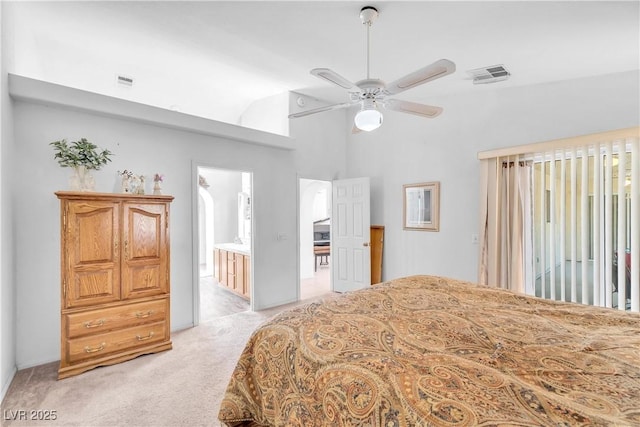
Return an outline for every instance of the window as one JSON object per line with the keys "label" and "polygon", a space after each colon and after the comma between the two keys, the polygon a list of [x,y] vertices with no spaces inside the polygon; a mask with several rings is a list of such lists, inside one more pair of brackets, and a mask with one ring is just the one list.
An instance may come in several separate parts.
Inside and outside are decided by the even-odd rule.
{"label": "window", "polygon": [[[631,269],[632,241],[639,238],[640,232],[637,218],[633,219],[632,178],[639,167],[637,143],[624,140],[611,143],[534,153],[533,186],[533,233],[535,284],[535,294],[540,297],[627,309],[634,305],[637,312],[638,289],[634,291],[635,301],[631,294]],[[623,282],[627,286],[617,286]],[[626,257],[619,257],[623,252]]]}

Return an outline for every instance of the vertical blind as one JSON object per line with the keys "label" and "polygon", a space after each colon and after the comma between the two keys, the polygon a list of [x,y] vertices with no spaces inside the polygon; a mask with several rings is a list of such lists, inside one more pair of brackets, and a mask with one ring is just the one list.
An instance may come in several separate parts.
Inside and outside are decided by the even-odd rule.
{"label": "vertical blind", "polygon": [[[639,127],[599,134],[486,152],[478,154],[481,160],[495,166],[514,159],[533,163],[530,193],[532,201],[531,210],[525,213],[531,216],[532,237],[529,242],[533,275],[529,280],[535,282],[510,288],[524,287],[528,293],[544,298],[617,308],[623,310],[640,311],[640,156]],[[490,248],[488,253],[481,254],[481,264],[500,255],[492,254]]]}

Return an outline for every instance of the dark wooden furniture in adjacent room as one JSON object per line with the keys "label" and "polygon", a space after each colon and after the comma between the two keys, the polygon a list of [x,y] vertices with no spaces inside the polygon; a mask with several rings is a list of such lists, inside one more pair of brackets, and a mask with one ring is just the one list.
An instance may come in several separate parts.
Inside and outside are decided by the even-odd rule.
{"label": "dark wooden furniture in adjacent room", "polygon": [[372,225],[370,228],[370,234],[371,266],[371,284],[376,284],[382,281],[383,246],[384,240],[384,226],[380,225]]}

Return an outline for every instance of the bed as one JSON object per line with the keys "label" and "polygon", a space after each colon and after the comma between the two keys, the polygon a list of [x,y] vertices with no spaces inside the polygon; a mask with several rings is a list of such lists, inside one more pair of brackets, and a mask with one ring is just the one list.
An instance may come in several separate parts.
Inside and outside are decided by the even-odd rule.
{"label": "bed", "polygon": [[219,420],[229,426],[364,426],[573,425],[640,425],[640,314],[576,304],[550,301],[452,279],[432,276],[412,276],[379,284],[367,289],[342,295],[282,312],[259,327],[248,341],[233,373],[221,404]]}

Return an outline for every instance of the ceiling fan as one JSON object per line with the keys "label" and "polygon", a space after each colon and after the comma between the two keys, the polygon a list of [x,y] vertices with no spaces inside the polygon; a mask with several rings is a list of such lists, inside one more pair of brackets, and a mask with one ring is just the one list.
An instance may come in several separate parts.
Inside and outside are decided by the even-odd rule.
{"label": "ceiling fan", "polygon": [[366,79],[353,83],[328,68],[315,68],[309,73],[347,90],[349,94],[349,101],[344,103],[330,105],[291,114],[288,118],[298,118],[321,112],[346,108],[356,105],[360,105],[360,110],[354,118],[355,130],[371,131],[376,129],[382,124],[383,118],[380,108],[407,113],[429,118],[433,118],[441,114],[443,108],[408,101],[388,98],[389,95],[395,95],[406,90],[453,73],[455,69],[455,64],[447,59],[441,59],[429,65],[396,80],[387,85],[383,80],[370,78],[370,27],[379,14],[376,8],[370,6],[366,6],[361,9],[359,16],[367,31]]}

